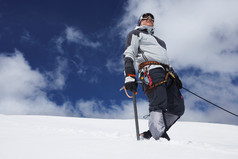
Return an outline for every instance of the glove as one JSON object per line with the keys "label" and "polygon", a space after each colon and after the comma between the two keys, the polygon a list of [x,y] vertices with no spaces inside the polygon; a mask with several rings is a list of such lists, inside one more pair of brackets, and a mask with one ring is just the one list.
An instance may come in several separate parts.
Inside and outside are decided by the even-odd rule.
{"label": "glove", "polygon": [[138,84],[136,80],[135,75],[131,76],[130,74],[130,76],[126,76],[125,81],[125,89],[131,91],[132,92],[136,92],[137,90],[137,88]]}

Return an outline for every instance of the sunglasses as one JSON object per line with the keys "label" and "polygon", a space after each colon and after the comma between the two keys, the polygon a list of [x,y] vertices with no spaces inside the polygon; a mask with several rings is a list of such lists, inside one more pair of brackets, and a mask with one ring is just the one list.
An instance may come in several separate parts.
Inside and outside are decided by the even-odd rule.
{"label": "sunglasses", "polygon": [[145,20],[149,19],[149,16],[154,23],[154,16],[151,14],[147,13],[143,15],[142,14],[141,20]]}

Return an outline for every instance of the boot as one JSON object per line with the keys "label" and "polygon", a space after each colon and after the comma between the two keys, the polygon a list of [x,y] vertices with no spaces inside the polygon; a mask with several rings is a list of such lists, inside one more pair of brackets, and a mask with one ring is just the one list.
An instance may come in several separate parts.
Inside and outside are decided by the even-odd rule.
{"label": "boot", "polygon": [[146,131],[140,134],[140,138],[142,139],[146,139],[149,140],[152,136],[151,132],[149,130],[147,131]]}

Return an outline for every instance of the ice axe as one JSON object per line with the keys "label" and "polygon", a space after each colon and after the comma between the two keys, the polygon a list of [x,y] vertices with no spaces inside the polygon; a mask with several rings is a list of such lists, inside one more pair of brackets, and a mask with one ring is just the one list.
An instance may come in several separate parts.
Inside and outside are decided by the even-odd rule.
{"label": "ice axe", "polygon": [[137,92],[133,92],[132,94],[134,95],[132,97],[128,95],[127,90],[126,91],[125,86],[123,86],[120,90],[120,92],[123,88],[124,89],[126,94],[129,98],[133,98],[133,102],[134,112],[135,124],[136,130],[136,134],[137,140],[140,140],[139,128],[138,115],[137,109],[136,96]]}

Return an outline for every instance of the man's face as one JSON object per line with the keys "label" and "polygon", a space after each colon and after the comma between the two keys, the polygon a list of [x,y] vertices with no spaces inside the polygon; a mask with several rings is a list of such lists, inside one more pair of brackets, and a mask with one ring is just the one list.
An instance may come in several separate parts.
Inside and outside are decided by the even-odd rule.
{"label": "man's face", "polygon": [[140,25],[140,26],[145,25],[153,27],[154,26],[154,22],[150,16],[148,16],[147,19],[142,19]]}

